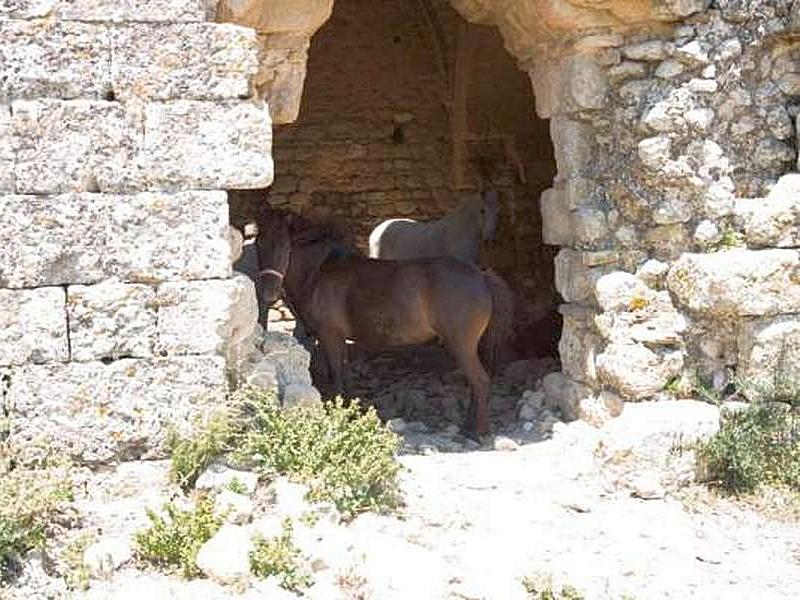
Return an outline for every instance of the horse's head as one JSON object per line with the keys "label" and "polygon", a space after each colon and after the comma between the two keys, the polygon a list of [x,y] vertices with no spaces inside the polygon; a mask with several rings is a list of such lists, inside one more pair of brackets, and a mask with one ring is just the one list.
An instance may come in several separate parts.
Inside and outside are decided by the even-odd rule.
{"label": "horse's head", "polygon": [[259,224],[259,232],[255,242],[259,261],[259,275],[262,286],[262,301],[269,305],[273,304],[280,296],[289,265],[291,250],[291,225],[292,215],[275,212],[267,215]]}
{"label": "horse's head", "polygon": [[500,207],[498,195],[497,191],[492,190],[482,192],[482,200],[480,212],[481,218],[481,239],[489,241],[495,240],[494,239],[498,221]]}

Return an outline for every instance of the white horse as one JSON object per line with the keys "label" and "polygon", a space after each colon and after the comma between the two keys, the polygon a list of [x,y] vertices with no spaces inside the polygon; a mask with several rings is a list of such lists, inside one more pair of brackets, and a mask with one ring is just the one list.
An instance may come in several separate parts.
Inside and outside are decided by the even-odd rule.
{"label": "white horse", "polygon": [[438,220],[423,222],[401,218],[384,221],[373,230],[369,237],[369,257],[374,258],[397,260],[430,257],[449,256],[471,264],[478,264],[481,240],[493,240],[498,220],[499,204],[497,191],[486,191],[467,196],[455,211]]}

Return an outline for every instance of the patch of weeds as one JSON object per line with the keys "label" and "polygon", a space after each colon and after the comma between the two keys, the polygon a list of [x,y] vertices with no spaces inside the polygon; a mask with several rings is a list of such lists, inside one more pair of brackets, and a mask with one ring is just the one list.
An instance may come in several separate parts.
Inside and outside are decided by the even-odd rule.
{"label": "patch of weeds", "polygon": [[2,474],[2,485],[0,485],[0,581],[11,576],[12,567],[29,551],[43,546],[57,525],[66,519],[68,509],[73,497],[73,485],[70,475],[70,466],[63,462],[61,464],[45,466],[33,469],[21,468],[14,469]]}
{"label": "patch of weeds", "polygon": [[83,559],[85,551],[92,543],[96,541],[97,535],[93,532],[84,532],[66,545],[62,551],[61,558],[66,566],[64,577],[67,584],[70,590],[79,591],[84,591],[89,588],[90,576],[89,570],[84,564]]}
{"label": "patch of weeds", "polygon": [[537,575],[523,577],[522,584],[531,600],[584,600],[584,595],[575,588],[569,585],[556,586],[552,581],[552,577],[548,576]]}
{"label": "patch of weeds", "polygon": [[300,564],[301,552],[293,543],[291,521],[287,519],[283,523],[283,530],[280,536],[268,539],[258,535],[254,541],[254,548],[250,554],[251,573],[259,577],[276,576],[279,580],[282,588],[292,591],[299,591],[310,586],[312,582],[309,574],[305,572]]}
{"label": "patch of weeds", "polygon": [[150,527],[135,534],[134,539],[139,557],[148,562],[161,567],[179,569],[185,577],[189,578],[202,574],[196,565],[196,558],[201,546],[219,530],[223,521],[221,517],[214,515],[213,501],[210,497],[204,496],[197,499],[194,508],[190,510],[183,510],[171,502],[164,505],[165,516],[160,515],[154,511],[148,510],[147,515],[151,523]]}
{"label": "patch of weeds", "polygon": [[719,240],[716,244],[717,249],[726,249],[744,247],[745,243],[744,235],[735,229],[732,225],[728,224],[721,233],[721,236]]}
{"label": "patch of weeds", "polygon": [[173,430],[169,434],[167,442],[171,457],[171,477],[185,492],[193,487],[197,479],[216,457],[230,449],[230,444],[235,435],[234,420],[228,410],[222,410],[209,416],[205,423],[198,425],[196,433],[189,437],[182,437]]}
{"label": "patch of weeds", "polygon": [[774,403],[756,403],[743,410],[727,414],[718,433],[708,440],[698,445],[697,456],[707,480],[729,492],[738,493],[755,491],[761,484],[784,485],[793,490],[800,490],[800,419],[786,404]]}
{"label": "patch of weeds", "polygon": [[332,501],[346,518],[364,511],[383,511],[396,508],[400,500],[397,479],[400,467],[395,457],[400,439],[382,423],[373,408],[363,412],[357,402],[347,403],[341,399],[322,407],[299,407],[282,409],[273,394],[251,389],[244,392],[243,401],[252,417],[247,429],[237,444],[239,448],[237,454],[241,460],[255,460],[260,469],[270,474],[291,475],[310,486],[309,501]]}
{"label": "patch of weeds", "polygon": [[247,495],[248,491],[247,488],[238,478],[234,477],[227,483],[226,488],[230,491],[238,494]]}

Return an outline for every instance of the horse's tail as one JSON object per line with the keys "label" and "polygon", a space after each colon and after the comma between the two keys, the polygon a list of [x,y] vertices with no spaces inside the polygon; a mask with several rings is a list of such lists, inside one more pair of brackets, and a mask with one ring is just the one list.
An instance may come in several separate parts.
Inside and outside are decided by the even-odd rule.
{"label": "horse's tail", "polygon": [[502,360],[513,332],[514,308],[514,297],[512,291],[503,279],[491,270],[486,270],[483,274],[488,285],[492,299],[492,311],[490,321],[480,341],[479,349],[484,363],[488,368],[490,372],[495,372]]}

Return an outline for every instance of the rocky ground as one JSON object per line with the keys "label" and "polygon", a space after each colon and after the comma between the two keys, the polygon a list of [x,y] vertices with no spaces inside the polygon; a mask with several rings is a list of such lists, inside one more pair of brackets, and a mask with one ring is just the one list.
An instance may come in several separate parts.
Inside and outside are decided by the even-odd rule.
{"label": "rocky ground", "polygon": [[[511,364],[493,385],[493,423],[496,435],[481,445],[458,435],[464,384],[447,356],[434,347],[411,353],[353,354],[351,392],[375,404],[405,441],[400,459],[405,506],[397,516],[362,515],[348,523],[339,522],[336,514],[318,506],[321,517],[314,526],[295,523],[295,537],[316,583],[303,596],[316,600],[356,599],[397,600],[510,600],[527,598],[522,578],[542,575],[575,586],[587,599],[660,598],[790,599],[800,597],[800,522],[767,517],[738,502],[716,498],[695,483],[690,443],[718,428],[718,408],[696,401],[627,404],[622,415],[598,429],[580,421],[565,423],[545,406],[539,378],[555,367],[551,360]],[[50,575],[75,568],[32,556],[16,587],[4,592],[13,599],[76,598],[88,600],[155,598],[195,600],[199,598],[279,599],[296,597],[269,580],[242,579],[236,587],[204,579],[189,582],[137,566],[128,541],[132,533],[146,524],[145,506],[156,507],[179,493],[169,481],[166,462],[135,462],[87,477],[76,504],[82,525],[52,545],[61,549],[89,533],[94,544],[83,556],[92,574],[88,591],[68,592],[64,580]],[[236,528],[273,529],[279,518],[308,510],[290,483],[262,481],[247,503]],[[237,549],[230,545],[210,560],[223,569]]]}

